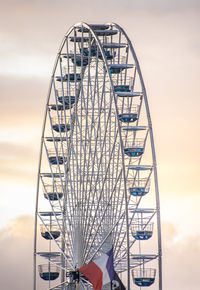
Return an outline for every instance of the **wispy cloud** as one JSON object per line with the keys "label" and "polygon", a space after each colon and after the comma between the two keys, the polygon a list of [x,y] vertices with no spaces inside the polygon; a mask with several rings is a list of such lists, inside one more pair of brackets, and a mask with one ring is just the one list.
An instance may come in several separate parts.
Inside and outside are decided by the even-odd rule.
{"label": "wispy cloud", "polygon": [[[32,255],[33,251],[33,243],[34,221],[32,216],[24,216],[20,216],[16,219],[11,221],[7,226],[0,231],[0,244],[1,266],[1,285],[4,290],[14,289],[19,290],[31,289],[33,265]],[[184,240],[176,240],[177,230],[172,224],[168,223],[163,226],[163,244],[164,248],[163,255],[163,287],[172,290],[186,290],[190,289],[195,290],[199,290],[199,284],[198,280],[199,272],[199,263],[198,258],[200,254],[199,235],[195,235],[189,238],[185,238]],[[12,279],[9,278],[12,273]]]}
{"label": "wispy cloud", "polygon": [[33,237],[33,218],[30,216],[22,216],[13,221],[0,231],[0,239],[1,271],[1,287],[6,290],[13,289],[19,290],[32,289],[32,277]]}
{"label": "wispy cloud", "polygon": [[12,178],[12,180],[19,179],[23,179],[28,177],[32,179],[37,167],[32,165],[34,165],[34,161],[38,159],[39,153],[39,148],[37,148],[15,144],[13,143],[0,143],[0,172],[1,176],[5,179]]}
{"label": "wispy cloud", "polygon": [[200,234],[196,234],[186,237],[182,240],[176,239],[176,235],[178,231],[176,227],[172,224],[164,224],[163,227],[163,277],[164,283],[163,287],[172,290],[180,290],[178,289],[186,290],[190,289],[195,290],[199,289],[198,277],[199,273],[199,269],[198,264],[199,264],[200,246],[199,242]]}

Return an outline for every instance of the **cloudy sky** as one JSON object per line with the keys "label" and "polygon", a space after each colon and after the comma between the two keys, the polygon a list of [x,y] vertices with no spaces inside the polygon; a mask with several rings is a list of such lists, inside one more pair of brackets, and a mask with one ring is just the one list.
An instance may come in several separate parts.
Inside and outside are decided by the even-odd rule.
{"label": "cloudy sky", "polygon": [[155,137],[161,200],[161,209],[164,265],[163,269],[164,289],[177,290],[199,289],[199,272],[198,257],[200,253],[200,197],[199,190],[200,138],[199,134],[200,120],[200,39],[199,35],[200,19],[200,0],[100,0],[71,1],[65,0],[8,0],[1,3],[0,20],[0,127],[0,174],[1,201],[0,206],[0,245],[1,263],[0,280],[4,290],[26,290],[32,288],[32,264],[33,218],[35,202],[36,181],[43,116],[49,81],[55,58],[60,43],[67,30],[77,22],[100,23],[115,22],[123,27],[132,41],[139,59],[148,94]]}

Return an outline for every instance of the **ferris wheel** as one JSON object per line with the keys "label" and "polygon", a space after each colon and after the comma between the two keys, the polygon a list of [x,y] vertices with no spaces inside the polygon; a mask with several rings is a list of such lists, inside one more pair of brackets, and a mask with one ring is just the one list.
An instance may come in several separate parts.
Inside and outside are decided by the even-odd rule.
{"label": "ferris wheel", "polygon": [[[114,269],[127,289],[139,289],[153,285],[154,289],[162,289],[161,237],[159,195],[154,142],[147,96],[139,64],[131,42],[122,28],[116,24],[94,24],[78,23],[69,29],[65,36],[58,52],[50,83],[46,105],[41,144],[38,175],[35,220],[34,269],[34,290],[47,289],[93,289],[91,282],[77,270],[112,249]],[[103,289],[115,289],[111,284],[103,286]]]}

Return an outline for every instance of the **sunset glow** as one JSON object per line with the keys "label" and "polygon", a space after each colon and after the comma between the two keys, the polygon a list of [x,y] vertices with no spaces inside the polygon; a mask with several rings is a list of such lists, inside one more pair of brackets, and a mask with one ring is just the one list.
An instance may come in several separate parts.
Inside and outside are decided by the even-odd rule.
{"label": "sunset glow", "polygon": [[[200,2],[195,0],[133,1],[106,1],[96,2],[91,0],[70,2],[61,0],[55,1],[15,1],[11,0],[2,4],[0,21],[1,25],[0,34],[0,73],[1,95],[0,118],[1,122],[0,149],[1,192],[0,249],[3,262],[1,268],[3,290],[15,289],[19,290],[32,289],[32,257],[33,229],[35,205],[36,183],[43,118],[49,83],[57,51],[64,35],[72,23],[83,20],[90,23],[118,22],[126,31],[133,43],[139,60],[147,90],[154,132],[157,158],[160,194],[163,250],[163,289],[178,290],[199,290],[198,267],[197,260],[200,253],[200,213],[199,172],[200,156],[199,152],[200,142],[199,131],[200,117],[200,88],[199,84],[200,66],[200,39],[199,35],[200,17]],[[10,270],[14,275],[14,279],[8,279]]]}

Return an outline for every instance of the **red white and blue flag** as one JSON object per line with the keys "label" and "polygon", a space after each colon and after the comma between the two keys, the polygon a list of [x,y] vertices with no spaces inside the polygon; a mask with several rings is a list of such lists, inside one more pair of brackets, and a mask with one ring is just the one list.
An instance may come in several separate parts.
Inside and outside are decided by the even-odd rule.
{"label": "red white and blue flag", "polygon": [[113,255],[113,254],[113,248],[105,254],[103,254],[92,262],[80,268],[79,271],[81,273],[92,283],[94,290],[101,290],[103,286],[104,285],[112,281],[114,277]]}

